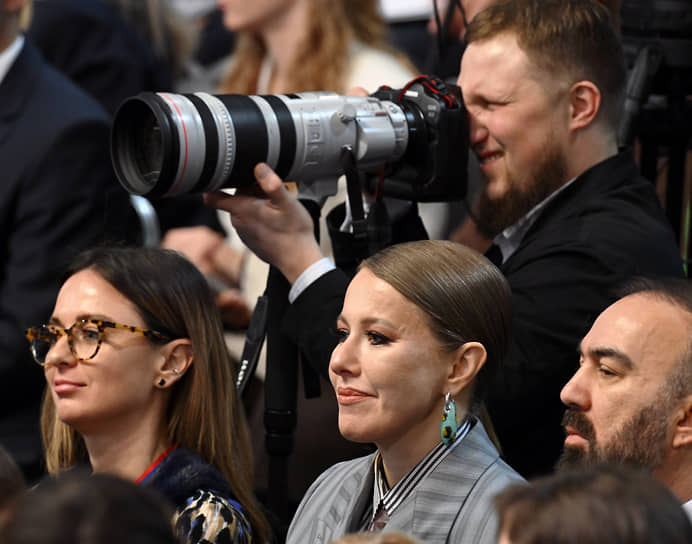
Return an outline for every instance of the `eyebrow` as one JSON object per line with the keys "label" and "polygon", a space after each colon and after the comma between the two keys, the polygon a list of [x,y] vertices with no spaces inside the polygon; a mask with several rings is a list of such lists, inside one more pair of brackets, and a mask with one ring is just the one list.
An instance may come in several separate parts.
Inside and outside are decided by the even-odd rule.
{"label": "eyebrow", "polygon": [[[81,320],[90,320],[88,319],[107,321],[114,321],[113,319],[105,315],[101,314],[90,314],[87,313],[83,314],[76,315],[75,322]],[[60,326],[64,326],[59,318],[51,316],[48,323]]]}
{"label": "eyebrow", "polygon": [[[373,317],[371,318],[367,318],[361,321],[365,326],[376,324],[381,324],[392,328],[397,330],[398,327],[388,320],[381,318]],[[344,314],[340,314],[337,318],[337,322],[342,321],[348,325],[348,320],[342,315]]]}
{"label": "eyebrow", "polygon": [[[615,359],[628,369],[634,369],[634,364],[628,355],[614,348],[604,347],[598,347],[588,350],[587,354],[591,357],[599,359],[606,358]],[[580,343],[577,350],[580,356],[584,354],[581,343]]]}

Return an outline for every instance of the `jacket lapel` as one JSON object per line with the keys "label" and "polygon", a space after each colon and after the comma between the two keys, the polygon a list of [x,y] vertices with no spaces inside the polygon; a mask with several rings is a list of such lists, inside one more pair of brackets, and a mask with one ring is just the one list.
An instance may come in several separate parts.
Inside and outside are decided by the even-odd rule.
{"label": "jacket lapel", "polygon": [[0,143],[6,139],[11,132],[15,118],[21,113],[25,101],[30,99],[31,91],[36,86],[40,71],[36,69],[40,62],[40,58],[31,44],[26,40],[22,49],[0,84]]}
{"label": "jacket lapel", "polygon": [[311,522],[313,534],[304,541],[326,543],[332,540],[337,536],[359,531],[362,516],[372,499],[374,481],[373,470],[374,454],[362,459],[359,465],[354,467],[346,477],[337,476],[333,482],[332,492],[334,496],[331,500],[331,507],[320,513],[317,519]]}
{"label": "jacket lapel", "polygon": [[486,469],[499,455],[487,436],[486,432],[480,422],[476,423],[465,438],[457,446],[419,485],[416,491],[403,503],[390,521],[389,527],[393,529],[392,520],[399,527],[425,542],[445,542],[462,506],[476,483]]}

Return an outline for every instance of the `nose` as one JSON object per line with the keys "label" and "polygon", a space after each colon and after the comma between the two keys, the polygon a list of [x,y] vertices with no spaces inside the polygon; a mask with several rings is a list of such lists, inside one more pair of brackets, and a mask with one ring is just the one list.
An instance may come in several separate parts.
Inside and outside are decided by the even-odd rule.
{"label": "nose", "polygon": [[72,353],[69,345],[67,335],[63,335],[58,338],[56,342],[49,350],[45,358],[45,366],[74,365],[78,362]]}
{"label": "nose", "polygon": [[469,120],[469,142],[472,147],[482,142],[488,138],[489,132],[485,124],[480,121],[477,115],[475,115],[469,112],[468,114]]}
{"label": "nose", "polygon": [[360,368],[357,343],[352,332],[348,338],[337,344],[332,353],[329,366],[330,374],[341,375],[349,374],[354,376],[360,374]]}
{"label": "nose", "polygon": [[560,394],[561,401],[569,408],[582,411],[588,410],[590,406],[590,398],[587,381],[582,367],[580,368],[563,388]]}

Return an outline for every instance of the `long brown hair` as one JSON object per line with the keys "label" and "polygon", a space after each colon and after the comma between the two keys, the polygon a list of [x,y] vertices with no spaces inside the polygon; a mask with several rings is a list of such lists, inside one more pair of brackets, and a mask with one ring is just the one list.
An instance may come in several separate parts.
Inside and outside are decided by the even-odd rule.
{"label": "long brown hair", "polygon": [[[173,387],[167,414],[167,437],[169,442],[189,449],[220,470],[230,484],[238,500],[246,510],[259,542],[265,541],[268,535],[268,526],[252,491],[252,457],[242,407],[234,385],[232,363],[224,341],[222,323],[207,281],[189,261],[175,252],[158,248],[96,248],[80,254],[69,270],[68,277],[82,270],[93,270],[112,285],[134,305],[147,327],[164,333],[173,338],[190,338],[195,361]],[[87,451],[82,437],[71,427],[58,419],[52,397],[48,391],[44,395],[41,423],[48,472],[55,473],[77,464],[88,463]]]}
{"label": "long brown hair", "polygon": [[[380,14],[375,0],[311,0],[309,8],[308,21],[301,43],[295,52],[289,85],[280,91],[287,93],[293,92],[326,90],[342,93],[347,91],[345,77],[351,44],[355,41],[390,52],[406,63],[410,64],[403,55],[389,46],[386,39],[387,27]],[[258,35],[250,32],[239,32],[233,57],[234,61],[229,71],[222,80],[219,91],[225,93],[253,94],[257,92],[257,78],[266,50]]]}

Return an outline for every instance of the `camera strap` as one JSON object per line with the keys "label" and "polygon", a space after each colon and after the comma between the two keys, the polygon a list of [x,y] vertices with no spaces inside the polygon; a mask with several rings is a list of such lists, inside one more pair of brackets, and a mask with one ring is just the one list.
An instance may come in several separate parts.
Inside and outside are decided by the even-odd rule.
{"label": "camera strap", "polygon": [[247,329],[245,341],[241,356],[241,360],[236,380],[236,387],[241,396],[244,392],[250,380],[254,374],[258,363],[261,350],[266,335],[267,321],[267,308],[268,302],[267,295],[263,294],[258,298]]}
{"label": "camera strap", "polygon": [[342,165],[347,184],[347,192],[352,221],[351,227],[353,236],[352,243],[353,254],[357,257],[359,261],[367,257],[369,249],[368,234],[368,226],[363,206],[362,185],[359,172],[356,167],[355,159],[352,148],[348,147],[343,147],[341,157]]}

